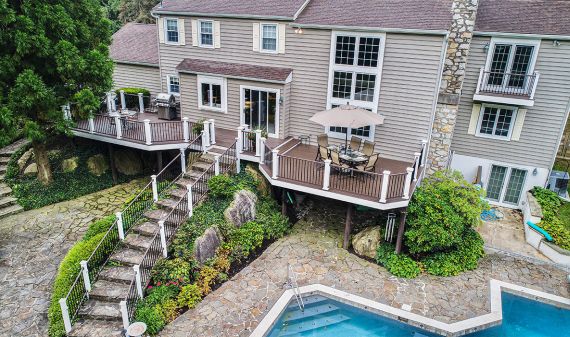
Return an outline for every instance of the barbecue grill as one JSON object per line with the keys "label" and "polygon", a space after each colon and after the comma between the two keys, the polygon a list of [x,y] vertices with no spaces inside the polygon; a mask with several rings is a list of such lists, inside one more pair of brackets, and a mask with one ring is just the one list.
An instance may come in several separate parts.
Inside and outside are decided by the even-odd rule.
{"label": "barbecue grill", "polygon": [[166,93],[159,93],[156,97],[156,105],[158,112],[158,118],[161,119],[171,120],[176,118],[177,114],[176,107],[176,103],[174,95]]}

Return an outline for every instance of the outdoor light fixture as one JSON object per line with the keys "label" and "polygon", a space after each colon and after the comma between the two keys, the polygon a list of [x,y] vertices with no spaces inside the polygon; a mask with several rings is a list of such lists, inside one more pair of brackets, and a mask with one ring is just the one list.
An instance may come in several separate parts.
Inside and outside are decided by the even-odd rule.
{"label": "outdoor light fixture", "polygon": [[534,168],[533,172],[532,170],[532,175],[535,176],[539,173],[538,172],[537,168]]}
{"label": "outdoor light fixture", "polygon": [[490,46],[490,44],[488,43],[486,43],[483,48],[486,52],[489,50]]}
{"label": "outdoor light fixture", "polygon": [[303,34],[303,31],[301,27],[300,27],[296,29],[295,28],[295,33],[298,34]]}
{"label": "outdoor light fixture", "polygon": [[559,40],[554,40],[553,42],[553,46],[557,46],[556,47],[560,46],[560,44],[561,44]]}

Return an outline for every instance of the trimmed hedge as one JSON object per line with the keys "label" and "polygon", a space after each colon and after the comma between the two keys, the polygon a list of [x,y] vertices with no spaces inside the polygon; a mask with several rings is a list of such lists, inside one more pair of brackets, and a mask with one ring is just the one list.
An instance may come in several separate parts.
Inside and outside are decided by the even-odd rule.
{"label": "trimmed hedge", "polygon": [[138,108],[139,106],[138,94],[141,93],[143,94],[143,99],[145,103],[145,107],[147,105],[150,95],[150,91],[146,89],[142,88],[130,87],[125,88],[120,88],[115,91],[119,102],[119,107],[121,104],[121,97],[120,92],[122,89],[125,93],[125,99],[127,108]]}

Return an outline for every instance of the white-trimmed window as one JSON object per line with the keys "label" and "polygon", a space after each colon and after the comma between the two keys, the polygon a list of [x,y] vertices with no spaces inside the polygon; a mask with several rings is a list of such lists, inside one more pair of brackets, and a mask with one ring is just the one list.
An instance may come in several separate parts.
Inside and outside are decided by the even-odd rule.
{"label": "white-trimmed window", "polygon": [[520,202],[520,198],[523,191],[526,190],[525,187],[528,171],[522,168],[509,167],[504,165],[492,164],[490,170],[486,186],[486,198],[491,201],[513,205],[518,205]]}
{"label": "white-trimmed window", "polygon": [[[328,109],[344,104],[348,104],[366,109],[377,114],[380,81],[385,35],[380,34],[334,32],[332,37],[331,48],[328,99]],[[345,139],[347,131],[351,135],[356,135],[371,140],[373,139],[373,129],[369,126],[357,129],[350,129],[332,126],[327,131],[330,136]]]}
{"label": "white-trimmed window", "polygon": [[517,108],[512,106],[490,105],[484,103],[481,107],[481,111],[479,117],[476,135],[482,137],[495,138],[497,139],[510,140],[516,119],[517,112]]}
{"label": "white-trimmed window", "polygon": [[198,25],[199,33],[198,31],[199,39],[199,46],[204,47],[214,47],[214,22],[212,21],[200,20],[198,21]]}
{"label": "white-trimmed window", "polygon": [[261,24],[260,28],[261,32],[260,37],[260,41],[261,51],[265,52],[276,53],[278,52],[278,24]]}
{"label": "white-trimmed window", "polygon": [[487,55],[486,69],[489,73],[484,84],[491,87],[522,88],[529,85],[529,80],[528,76],[533,73],[538,51],[540,44],[540,40],[532,40],[493,38],[490,43],[488,57]]}
{"label": "white-trimmed window", "polygon": [[178,19],[174,18],[168,18],[164,20],[165,24],[165,39],[166,43],[177,44],[179,43],[179,36]]}
{"label": "white-trimmed window", "polygon": [[206,76],[197,76],[198,94],[198,105],[199,109],[223,112],[227,112],[227,92],[226,79],[222,78]]}
{"label": "white-trimmed window", "polygon": [[168,93],[171,94],[178,95],[180,92],[180,84],[179,77],[175,75],[167,75]]}

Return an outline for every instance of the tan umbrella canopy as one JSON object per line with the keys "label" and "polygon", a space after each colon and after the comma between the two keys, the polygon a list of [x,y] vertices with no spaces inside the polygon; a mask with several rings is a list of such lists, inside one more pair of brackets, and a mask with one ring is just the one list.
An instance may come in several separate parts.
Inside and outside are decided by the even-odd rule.
{"label": "tan umbrella canopy", "polygon": [[[327,127],[333,126],[351,128],[359,128],[371,125],[376,125],[383,124],[384,120],[384,116],[375,113],[365,109],[350,105],[348,103],[345,105],[341,105],[335,108],[319,112],[312,116],[309,120],[324,126]],[[348,139],[348,132],[346,135],[346,143]]]}

